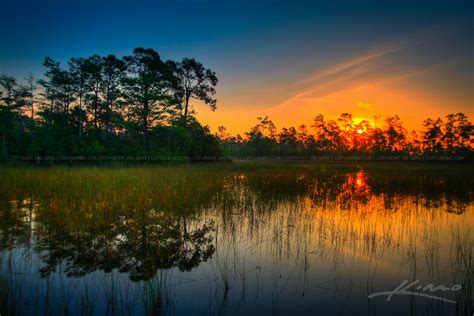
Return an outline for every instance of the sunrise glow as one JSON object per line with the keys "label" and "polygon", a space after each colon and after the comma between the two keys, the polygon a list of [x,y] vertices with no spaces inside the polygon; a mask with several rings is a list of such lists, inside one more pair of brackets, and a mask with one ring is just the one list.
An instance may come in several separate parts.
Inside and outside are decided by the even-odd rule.
{"label": "sunrise glow", "polygon": [[474,315],[473,295],[474,247],[474,93],[473,22],[474,0],[332,0],[2,0],[0,66],[0,315],[207,315],[211,316],[336,315]]}

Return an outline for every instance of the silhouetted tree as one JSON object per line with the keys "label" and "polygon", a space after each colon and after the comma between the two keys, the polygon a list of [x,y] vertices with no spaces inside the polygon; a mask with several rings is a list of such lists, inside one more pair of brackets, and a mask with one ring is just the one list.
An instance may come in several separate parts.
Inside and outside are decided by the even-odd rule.
{"label": "silhouetted tree", "polygon": [[206,69],[203,65],[192,58],[184,58],[182,61],[175,64],[175,71],[177,79],[177,88],[178,96],[183,100],[183,114],[184,122],[187,122],[187,119],[190,105],[189,103],[191,98],[202,102],[205,104],[210,106],[212,110],[215,110],[217,101],[213,96],[216,92],[214,87],[217,85],[218,81],[216,74],[209,69]]}
{"label": "silhouetted tree", "polygon": [[251,148],[251,154],[258,155],[271,155],[274,149],[277,148],[276,132],[276,128],[273,122],[267,117],[258,117],[259,123],[252,128],[247,134],[249,147]]}
{"label": "silhouetted tree", "polygon": [[2,99],[2,102],[4,106],[11,108],[14,106],[15,97],[15,93],[17,85],[16,79],[13,77],[4,75],[0,75],[0,86],[1,86],[3,90],[1,95]]}
{"label": "silhouetted tree", "polygon": [[36,83],[36,81],[33,75],[31,73],[26,79],[26,88],[28,92],[28,106],[30,107],[31,119],[34,124],[35,107],[36,99],[36,92],[38,87]]}
{"label": "silhouetted tree", "polygon": [[221,148],[229,155],[307,155],[326,153],[344,154],[349,153],[375,154],[404,153],[412,155],[425,154],[459,154],[472,157],[474,134],[474,127],[465,114],[461,113],[446,115],[446,121],[429,119],[424,120],[424,131],[408,133],[398,116],[386,117],[384,127],[378,124],[379,116],[374,116],[374,123],[365,120],[355,123],[351,113],[344,113],[336,120],[325,121],[323,114],[316,116],[312,126],[314,133],[309,132],[306,126],[282,128],[279,132],[273,122],[266,116],[257,118],[259,122],[248,131],[245,138],[238,135],[234,137],[221,126],[215,137],[211,133],[209,127],[201,125],[193,115],[191,98],[207,104],[214,110],[216,106],[215,87],[218,81],[215,74],[194,59],[186,58],[179,62],[163,61],[154,49],[136,48],[133,54],[122,59],[112,55],[103,56],[95,55],[85,58],[71,58],[65,67],[47,56],[43,63],[46,70],[37,87],[32,75],[19,83],[14,77],[0,75],[0,119],[1,153],[2,159],[7,159],[9,155],[134,155],[144,153],[152,153],[162,155],[182,155],[196,159],[221,155]]}
{"label": "silhouetted tree", "polygon": [[314,140],[313,136],[309,133],[307,126],[303,124],[298,127],[297,134],[298,151],[306,150],[310,150],[313,149]]}
{"label": "silhouetted tree", "polygon": [[121,84],[123,80],[126,68],[124,61],[117,58],[113,55],[109,55],[102,58],[102,80],[100,86],[100,90],[103,97],[103,108],[102,119],[109,135],[113,132],[113,125],[117,116],[119,116],[122,109],[123,103],[120,98],[123,93]]}
{"label": "silhouetted tree", "polygon": [[392,117],[387,117],[385,120],[385,126],[384,133],[386,141],[387,149],[390,151],[401,151],[404,147],[404,143],[406,131],[399,117],[396,115]]}
{"label": "silhouetted tree", "polygon": [[353,119],[351,114],[349,113],[342,113],[340,117],[339,116],[338,121],[341,125],[341,128],[343,135],[342,139],[343,143],[345,149],[349,149],[351,147],[353,127]]}
{"label": "silhouetted tree", "polygon": [[425,150],[431,153],[439,153],[442,148],[442,141],[443,137],[442,126],[443,122],[439,117],[435,120],[428,118],[423,123],[425,130],[422,137],[423,138],[422,142]]}
{"label": "silhouetted tree", "polygon": [[92,122],[95,133],[99,128],[100,104],[101,103],[100,88],[103,80],[102,75],[102,71],[103,65],[101,56],[94,55],[86,59],[85,59],[82,67],[84,72],[87,74],[85,75],[86,81],[86,95],[85,95],[87,106],[88,113],[92,116]]}
{"label": "silhouetted tree", "polygon": [[4,75],[0,75],[0,88],[2,89],[0,92],[1,101],[0,114],[1,129],[2,147],[2,158],[5,159],[9,156],[9,140],[12,138],[10,134],[12,128],[13,118],[15,117],[13,112],[15,100],[14,98],[15,94],[15,89],[17,85],[15,78],[8,76]]}
{"label": "silhouetted tree", "polygon": [[467,149],[472,148],[474,141],[473,137],[474,135],[474,128],[473,124],[469,121],[467,116],[462,113],[458,113],[455,115],[454,132],[454,137],[456,142],[456,146],[461,149]]}
{"label": "silhouetted tree", "polygon": [[158,53],[152,49],[136,48],[131,56],[124,57],[127,67],[127,76],[124,80],[125,86],[125,97],[127,102],[130,119],[141,126],[142,141],[144,149],[147,149],[148,138],[147,138],[150,126],[163,119],[174,112],[176,108],[176,101],[172,92],[173,83],[172,75],[168,66],[161,59]]}
{"label": "silhouetted tree", "polygon": [[86,118],[86,113],[83,108],[84,98],[87,91],[86,85],[88,80],[88,73],[86,67],[86,60],[83,58],[72,58],[69,62],[70,74],[73,79],[74,85],[74,90],[77,97],[77,105],[73,111],[73,119],[77,117],[77,126],[78,138],[79,142],[81,142],[83,131],[83,124]]}
{"label": "silhouetted tree", "polygon": [[297,133],[295,128],[293,127],[289,127],[291,128],[282,128],[281,132],[278,135],[279,146],[281,155],[287,154],[291,154],[292,155],[296,153],[298,145]]}

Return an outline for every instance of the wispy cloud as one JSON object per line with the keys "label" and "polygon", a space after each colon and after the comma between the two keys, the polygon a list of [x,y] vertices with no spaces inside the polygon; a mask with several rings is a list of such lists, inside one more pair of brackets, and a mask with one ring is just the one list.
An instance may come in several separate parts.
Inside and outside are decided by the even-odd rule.
{"label": "wispy cloud", "polygon": [[311,83],[330,78],[350,72],[356,72],[359,68],[368,63],[376,59],[393,52],[397,51],[397,49],[387,49],[375,53],[371,53],[353,58],[351,59],[329,67],[317,72],[314,74],[296,83],[297,85]]}
{"label": "wispy cloud", "polygon": [[273,108],[285,107],[289,105],[295,106],[306,102],[310,102],[329,95],[359,86],[376,85],[386,84],[397,81],[406,81],[416,76],[422,75],[428,72],[432,72],[453,64],[453,61],[437,60],[420,60],[418,63],[408,62],[406,57],[417,53],[417,47],[429,40],[430,37],[421,38],[418,36],[394,45],[387,45],[387,48],[357,56],[320,70],[309,76],[295,83],[294,86],[300,86],[297,92]]}
{"label": "wispy cloud", "polygon": [[316,71],[312,74],[294,83],[292,87],[300,87],[299,91],[279,105],[294,101],[299,101],[312,98],[325,96],[346,89],[350,89],[357,85],[386,83],[390,81],[407,79],[420,74],[440,68],[452,62],[444,60],[430,60],[430,58],[421,59],[416,63],[410,62],[410,56],[415,55],[421,46],[444,37],[450,36],[456,29],[451,28],[446,28],[442,30],[437,29],[425,30],[415,33],[410,36],[403,39],[385,43],[380,49],[372,50],[360,55],[351,57],[338,63]]}
{"label": "wispy cloud", "polygon": [[356,102],[357,107],[358,107],[365,110],[372,111],[374,107],[373,104],[369,103],[370,102],[362,101],[361,100]]}

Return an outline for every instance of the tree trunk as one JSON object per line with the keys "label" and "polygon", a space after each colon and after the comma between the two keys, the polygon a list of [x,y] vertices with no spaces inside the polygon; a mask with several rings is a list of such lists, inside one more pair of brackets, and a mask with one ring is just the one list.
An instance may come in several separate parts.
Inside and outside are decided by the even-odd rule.
{"label": "tree trunk", "polygon": [[31,118],[34,124],[34,93],[33,95],[34,91],[33,86],[31,86],[30,91],[31,97],[30,101],[31,109]]}
{"label": "tree trunk", "polygon": [[28,79],[29,83],[30,95],[31,116],[31,118],[34,124],[34,94],[35,88],[34,83],[34,79],[32,75],[30,75]]}
{"label": "tree trunk", "polygon": [[110,95],[110,92],[111,88],[109,84],[107,87],[106,107],[107,117],[107,124],[106,122],[108,133],[111,134],[112,134],[113,130],[112,124],[113,114],[112,107],[112,103]]}
{"label": "tree trunk", "polygon": [[106,110],[107,114],[106,119],[107,119],[106,126],[108,134],[112,134],[113,130],[112,123],[113,110],[112,112],[111,104],[110,100],[107,100],[106,106]]}
{"label": "tree trunk", "polygon": [[185,107],[184,118],[184,122],[187,123],[187,119],[188,111],[189,101],[190,97],[188,96],[186,96],[185,99]]}
{"label": "tree trunk", "polygon": [[98,128],[98,100],[99,100],[97,88],[96,86],[95,91],[94,109],[94,127],[96,131]]}
{"label": "tree trunk", "polygon": [[79,116],[78,137],[79,141],[81,141],[82,135],[82,93],[79,97]]}
{"label": "tree trunk", "polygon": [[98,127],[97,120],[97,99],[94,103],[94,127],[96,131]]}
{"label": "tree trunk", "polygon": [[144,149],[147,150],[147,142],[148,124],[148,115],[149,105],[147,100],[146,100],[143,105],[143,116],[142,121],[143,119],[142,125],[143,143]]}
{"label": "tree trunk", "polygon": [[6,156],[7,151],[6,146],[6,125],[4,122],[3,126],[2,145],[2,154],[3,154],[5,158]]}

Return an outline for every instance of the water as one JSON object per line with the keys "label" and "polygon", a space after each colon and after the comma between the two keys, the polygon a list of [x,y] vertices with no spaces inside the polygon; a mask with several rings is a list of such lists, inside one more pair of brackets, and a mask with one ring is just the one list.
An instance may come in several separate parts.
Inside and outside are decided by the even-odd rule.
{"label": "water", "polygon": [[[0,201],[0,310],[2,314],[34,315],[51,314],[226,314],[247,315],[251,314],[396,315],[405,314],[472,315],[474,223],[472,185],[474,172],[470,166],[432,166],[393,164],[297,164],[239,163],[162,167],[124,168],[50,168],[46,169],[12,168],[2,170]],[[406,280],[414,283],[404,295],[382,295],[369,298],[371,294],[393,290]],[[434,291],[423,287],[430,284],[447,287]]]}

